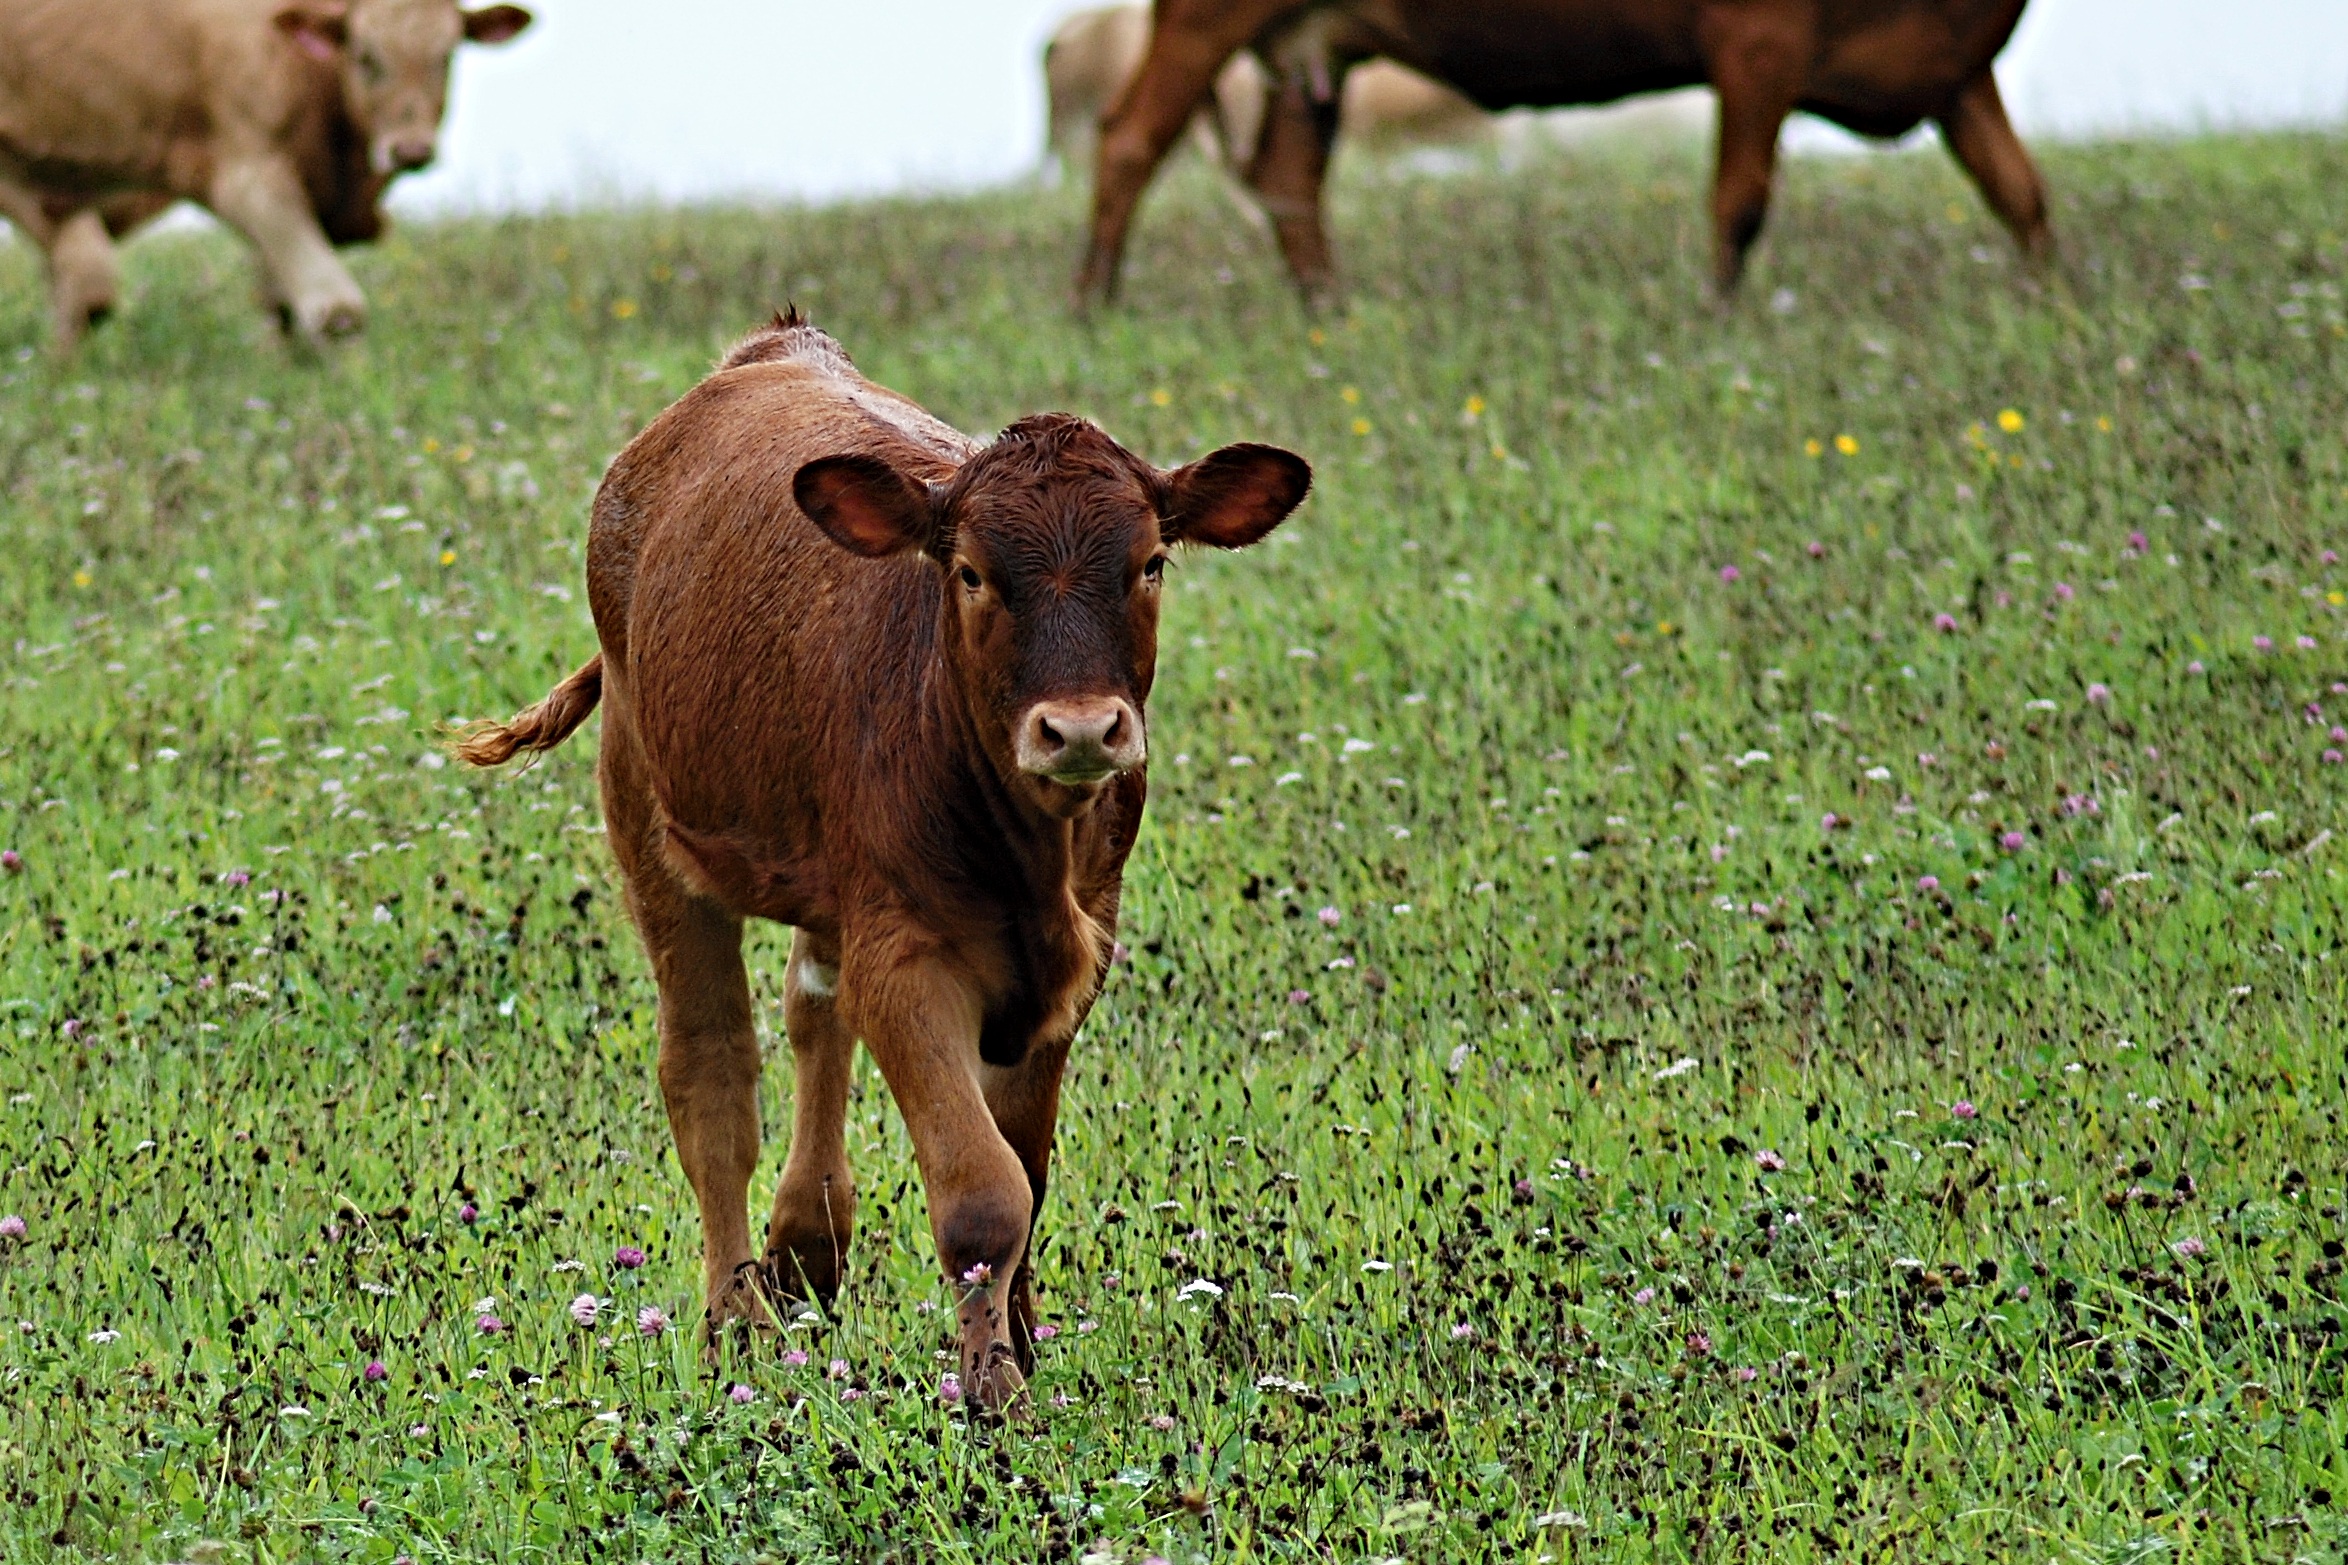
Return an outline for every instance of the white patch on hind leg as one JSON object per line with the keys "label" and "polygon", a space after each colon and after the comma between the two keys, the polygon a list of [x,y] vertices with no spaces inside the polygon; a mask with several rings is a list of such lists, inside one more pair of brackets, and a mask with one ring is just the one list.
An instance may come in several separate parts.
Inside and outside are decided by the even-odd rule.
{"label": "white patch on hind leg", "polygon": [[791,970],[791,982],[798,992],[812,998],[829,998],[836,993],[838,973],[836,968],[811,961],[803,961],[794,964]]}

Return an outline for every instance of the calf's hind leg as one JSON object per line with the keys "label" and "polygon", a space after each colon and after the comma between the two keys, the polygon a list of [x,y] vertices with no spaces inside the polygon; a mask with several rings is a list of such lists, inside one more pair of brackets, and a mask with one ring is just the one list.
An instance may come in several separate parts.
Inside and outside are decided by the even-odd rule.
{"label": "calf's hind leg", "polygon": [[654,967],[659,993],[658,1075],[680,1164],[697,1197],[703,1235],[705,1334],[712,1340],[732,1320],[766,1321],[751,1245],[746,1197],[761,1142],[756,1092],[760,1062],[747,977],[741,958],[742,922],[657,872],[630,876],[630,904]]}
{"label": "calf's hind leg", "polygon": [[768,1225],[764,1270],[770,1287],[781,1297],[806,1297],[829,1306],[840,1286],[856,1210],[855,1193],[844,1147],[844,1119],[852,1080],[854,1037],[837,1012],[838,952],[822,949],[806,931],[798,931],[786,973],[785,1020],[795,1064],[792,1138]]}

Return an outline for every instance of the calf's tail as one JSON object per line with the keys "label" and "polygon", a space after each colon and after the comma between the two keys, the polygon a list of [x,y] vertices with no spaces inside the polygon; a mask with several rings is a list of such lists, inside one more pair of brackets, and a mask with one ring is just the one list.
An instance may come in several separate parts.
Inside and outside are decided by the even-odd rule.
{"label": "calf's tail", "polygon": [[503,724],[484,720],[469,726],[454,747],[456,757],[469,764],[482,767],[501,765],[521,752],[543,752],[562,744],[584,721],[601,701],[603,672],[600,652],[553,688],[546,697]]}

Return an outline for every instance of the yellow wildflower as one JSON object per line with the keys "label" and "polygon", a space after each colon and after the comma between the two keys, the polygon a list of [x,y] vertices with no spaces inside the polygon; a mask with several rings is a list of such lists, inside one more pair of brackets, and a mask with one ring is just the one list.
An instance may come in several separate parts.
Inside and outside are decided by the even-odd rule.
{"label": "yellow wildflower", "polygon": [[2020,433],[2025,427],[2025,419],[2019,411],[2012,408],[2005,408],[1996,415],[1996,421],[2000,430],[2008,434]]}
{"label": "yellow wildflower", "polygon": [[1834,440],[1835,449],[1845,457],[1856,455],[1861,447],[1855,437],[1846,433],[1837,435]]}

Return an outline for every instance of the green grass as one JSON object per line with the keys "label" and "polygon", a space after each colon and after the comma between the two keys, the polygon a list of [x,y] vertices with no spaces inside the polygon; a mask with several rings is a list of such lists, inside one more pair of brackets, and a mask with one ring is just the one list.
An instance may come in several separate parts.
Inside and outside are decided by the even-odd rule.
{"label": "green grass", "polygon": [[[135,245],[130,308],[64,366],[39,356],[40,278],[21,245],[0,261],[0,848],[0,1201],[30,1226],[0,1253],[0,1560],[884,1560],[2340,1559],[2348,1534],[2341,1270],[2348,825],[2329,725],[2348,721],[2348,521],[2347,142],[2276,137],[2048,151],[2067,269],[2033,281],[1938,154],[1795,165],[1740,308],[1702,308],[1701,169],[1690,156],[1569,161],[1450,179],[1350,179],[1337,222],[1352,304],[1316,328],[1203,180],[1177,180],[1144,215],[1126,306],[1084,326],[1064,310],[1078,199],[1022,193],[803,212],[644,213],[415,226],[355,261],[378,313],[364,341],[319,359],[277,341],[236,244],[198,235]],[[1164,462],[1237,437],[1287,442],[1317,463],[1316,498],[1272,544],[1180,565],[1167,610],[1150,819],[1129,871],[1121,965],[1074,1053],[1040,1261],[1046,1343],[1032,1419],[992,1430],[936,1403],[948,1320],[903,1128],[867,1064],[850,1117],[866,1219],[841,1315],[712,1376],[684,1332],[638,1337],[634,1310],[695,1311],[697,1224],[653,1087],[652,991],[595,831],[591,735],[518,776],[441,767],[437,725],[528,702],[594,647],[578,574],[586,502],[603,461],[738,333],[795,298],[875,375],[971,430],[1074,407]],[[764,929],[751,952],[770,1029],[785,947]],[[779,1131],[791,1083],[779,1036],[764,1111]],[[565,1313],[582,1290],[611,1301],[595,1331]]]}

